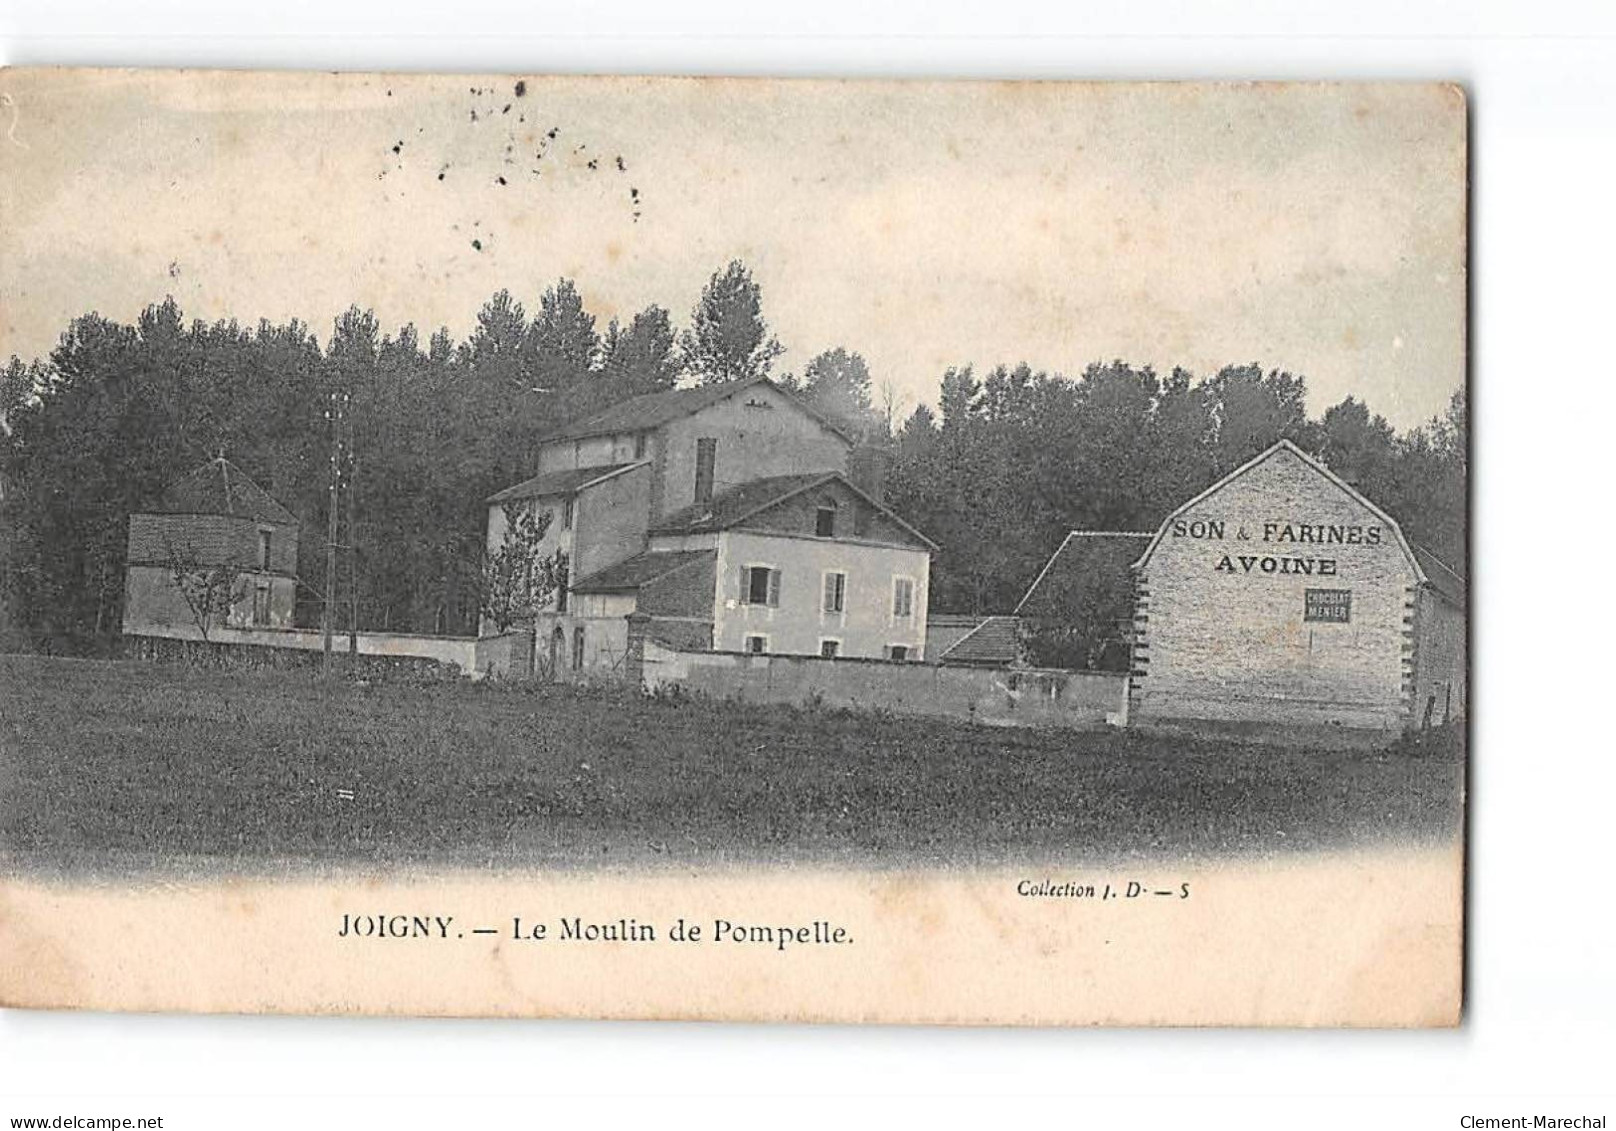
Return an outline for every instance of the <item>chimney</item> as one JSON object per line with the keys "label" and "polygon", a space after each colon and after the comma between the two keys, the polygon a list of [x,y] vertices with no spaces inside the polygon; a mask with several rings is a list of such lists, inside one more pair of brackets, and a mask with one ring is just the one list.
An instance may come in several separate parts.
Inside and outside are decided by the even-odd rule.
{"label": "chimney", "polygon": [[717,438],[699,438],[697,442],[696,457],[694,502],[703,505],[711,502],[713,492],[716,449]]}
{"label": "chimney", "polygon": [[876,502],[884,504],[884,488],[889,455],[885,448],[877,445],[861,444],[850,450],[847,462],[848,478],[856,487]]}

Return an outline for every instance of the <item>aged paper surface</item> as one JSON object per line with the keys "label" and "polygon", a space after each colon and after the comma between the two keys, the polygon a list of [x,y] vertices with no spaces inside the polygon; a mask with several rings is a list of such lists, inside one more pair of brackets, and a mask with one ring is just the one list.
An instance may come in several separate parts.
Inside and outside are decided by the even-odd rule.
{"label": "aged paper surface", "polygon": [[1465,105],[1450,85],[934,83],[17,70],[0,73],[0,355],[9,357],[0,432],[0,1002],[38,1008],[1009,1024],[1441,1026],[1458,1023],[1462,986],[1465,739]]}
{"label": "aged paper surface", "polygon": [[[1458,859],[1452,852],[1379,853],[1353,863],[1309,861],[1239,868],[1119,871],[1151,884],[1191,885],[1184,905],[1145,896],[1117,904],[1017,897],[1018,874],[869,873],[467,878],[365,883],[243,880],[116,890],[11,882],[6,893],[7,1000],[15,1005],[103,1009],[895,1022],[956,1024],[1323,1025],[1431,1026],[1453,1024],[1459,1006],[1461,927]],[[448,939],[339,939],[345,915],[418,914],[453,916]],[[712,941],[714,920],[749,926],[845,929],[848,943]],[[574,919],[610,926],[625,917],[656,932],[656,941],[603,943],[565,940],[562,923]],[[694,942],[669,938],[681,920],[701,934]],[[474,936],[471,924],[496,928],[497,936]],[[549,923],[548,939],[530,938],[539,923]],[[516,918],[529,937],[512,938]]]}

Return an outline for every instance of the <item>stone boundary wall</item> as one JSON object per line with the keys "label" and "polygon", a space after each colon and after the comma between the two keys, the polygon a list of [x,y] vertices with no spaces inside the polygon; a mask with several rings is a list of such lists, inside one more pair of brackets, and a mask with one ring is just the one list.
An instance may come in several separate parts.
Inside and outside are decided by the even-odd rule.
{"label": "stone boundary wall", "polygon": [[833,660],[793,655],[675,651],[652,639],[645,639],[641,664],[643,687],[653,692],[674,687],[713,697],[874,710],[957,719],[998,726],[1060,726],[1093,729],[1126,724],[1127,678],[1125,674],[1037,669],[1003,670],[842,658]]}
{"label": "stone boundary wall", "polygon": [[534,631],[530,628],[515,628],[507,632],[478,638],[475,644],[475,663],[477,676],[493,675],[500,678],[527,679],[534,675]]}
{"label": "stone boundary wall", "polygon": [[[372,632],[361,632],[357,635],[358,655],[406,659],[419,659],[454,665],[467,675],[477,676],[476,655],[478,641],[471,637],[444,637]],[[268,628],[238,629],[221,627],[212,630],[208,644],[321,653],[324,645],[323,633],[317,629],[280,629]],[[162,639],[203,643],[200,632],[193,626],[167,625],[163,626],[144,626],[137,632],[125,632],[127,640]],[[333,653],[347,655],[350,635],[344,631],[335,631],[332,642]]]}

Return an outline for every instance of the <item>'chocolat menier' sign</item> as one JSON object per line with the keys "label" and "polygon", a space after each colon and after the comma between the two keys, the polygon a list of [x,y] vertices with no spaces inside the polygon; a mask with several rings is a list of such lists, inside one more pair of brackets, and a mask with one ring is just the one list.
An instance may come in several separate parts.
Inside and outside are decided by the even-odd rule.
{"label": "'chocolat menier' sign", "polygon": [[[1380,525],[1326,524],[1267,521],[1251,528],[1236,525],[1231,536],[1225,520],[1198,520],[1176,519],[1169,526],[1171,537],[1251,544],[1252,550],[1263,544],[1272,547],[1381,545],[1384,535]],[[1291,553],[1236,553],[1221,554],[1213,571],[1243,574],[1294,574],[1332,576],[1337,574],[1337,558]]]}

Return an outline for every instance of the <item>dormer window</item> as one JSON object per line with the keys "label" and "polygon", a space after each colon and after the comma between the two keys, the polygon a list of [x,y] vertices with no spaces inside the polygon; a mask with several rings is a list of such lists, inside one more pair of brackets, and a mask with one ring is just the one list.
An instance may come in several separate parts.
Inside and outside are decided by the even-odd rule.
{"label": "dormer window", "polygon": [[816,511],[816,525],[815,532],[818,537],[830,538],[835,536],[837,507],[835,501],[826,499],[820,502]]}

